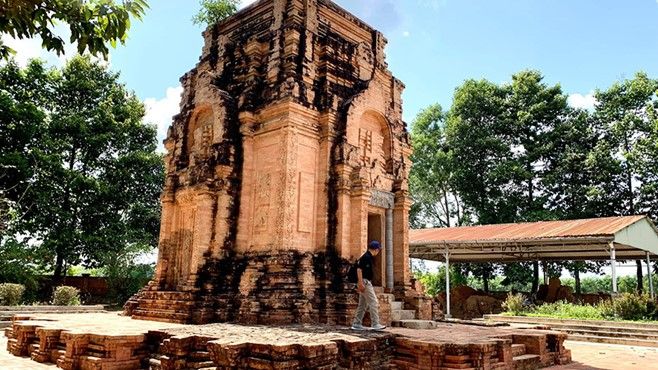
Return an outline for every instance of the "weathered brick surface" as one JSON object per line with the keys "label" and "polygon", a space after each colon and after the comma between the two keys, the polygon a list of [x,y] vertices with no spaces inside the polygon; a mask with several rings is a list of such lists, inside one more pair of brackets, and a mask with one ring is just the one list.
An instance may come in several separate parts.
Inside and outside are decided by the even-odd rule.
{"label": "weathered brick surface", "polygon": [[[380,239],[392,251],[396,291],[411,292],[408,252],[408,212],[410,205],[407,187],[411,148],[402,115],[401,94],[404,86],[388,71],[384,53],[386,42],[384,36],[328,0],[275,0],[258,2],[237,15],[209,28],[204,34],[205,43],[199,63],[181,79],[184,90],[179,114],[175,117],[165,142],[166,179],[162,199],[162,214],[158,264],[154,280],[126,304],[126,311],[134,317],[185,323],[230,322],[259,323],[344,323],[351,314],[352,291],[345,290],[345,267],[362,253],[369,239]],[[378,255],[375,285],[385,285],[386,251]],[[386,208],[393,214],[393,246],[385,243]]]}
{"label": "weathered brick surface", "polygon": [[[565,335],[560,333],[499,328],[488,328],[465,325],[443,324],[432,330],[417,330],[394,328],[381,332],[354,332],[345,327],[312,325],[256,326],[229,324],[183,325],[136,320],[111,314],[82,314],[78,315],[45,315],[40,320],[16,321],[7,332],[9,348],[26,348],[26,352],[14,351],[24,356],[31,352],[33,360],[57,363],[58,367],[71,370],[128,369],[146,368],[168,370],[215,367],[219,369],[294,369],[298,368],[321,369],[412,369],[473,368],[486,370],[520,368],[536,368],[571,362],[571,353],[563,345]],[[522,360],[513,359],[511,347],[513,343],[528,345],[527,354],[540,356]]]}

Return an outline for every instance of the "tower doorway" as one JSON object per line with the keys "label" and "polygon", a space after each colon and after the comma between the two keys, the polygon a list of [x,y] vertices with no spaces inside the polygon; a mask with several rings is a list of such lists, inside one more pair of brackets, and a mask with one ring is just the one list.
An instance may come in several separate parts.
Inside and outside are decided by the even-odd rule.
{"label": "tower doorway", "polygon": [[[368,213],[368,242],[375,240],[379,241],[382,246],[385,246],[384,239],[384,219],[383,215],[374,213]],[[374,286],[383,286],[384,284],[383,276],[385,269],[384,263],[385,261],[384,256],[385,254],[383,249],[375,258],[374,275],[372,282]]]}

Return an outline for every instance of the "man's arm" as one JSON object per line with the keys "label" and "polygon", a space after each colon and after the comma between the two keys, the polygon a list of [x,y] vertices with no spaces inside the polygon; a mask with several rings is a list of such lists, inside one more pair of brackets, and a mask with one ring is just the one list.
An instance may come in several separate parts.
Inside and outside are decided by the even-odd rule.
{"label": "man's arm", "polygon": [[363,292],[365,290],[365,286],[363,282],[363,275],[362,270],[359,266],[357,269],[357,288],[359,292]]}

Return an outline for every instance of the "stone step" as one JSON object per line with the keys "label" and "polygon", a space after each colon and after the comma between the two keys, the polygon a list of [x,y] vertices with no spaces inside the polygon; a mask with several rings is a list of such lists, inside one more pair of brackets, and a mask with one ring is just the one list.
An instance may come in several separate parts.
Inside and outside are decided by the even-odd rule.
{"label": "stone step", "polygon": [[635,329],[639,329],[643,331],[649,330],[651,331],[658,330],[658,324],[625,322],[617,321],[595,320],[558,319],[556,318],[540,317],[518,316],[512,316],[492,314],[485,314],[483,319],[490,321],[520,323],[527,323],[553,325],[584,326],[603,328],[622,328],[631,330]]}
{"label": "stone step", "polygon": [[589,335],[571,334],[568,336],[568,340],[601,343],[616,344],[634,346],[654,347],[658,347],[658,341],[652,340],[635,339],[631,338],[610,337],[595,335]]}
{"label": "stone step", "polygon": [[540,359],[539,355],[531,354],[524,354],[526,355],[517,356],[513,357],[513,365],[515,370],[526,370],[535,369],[539,368],[540,363]]}
{"label": "stone step", "polygon": [[525,344],[512,344],[512,357],[516,357],[518,356],[525,355],[526,353],[526,348]]}
{"label": "stone step", "polygon": [[392,321],[408,320],[412,320],[415,319],[415,314],[416,314],[415,310],[392,310],[391,313],[391,317]]}
{"label": "stone step", "polygon": [[397,327],[402,327],[412,329],[418,329],[422,330],[429,329],[433,329],[438,326],[437,322],[429,320],[419,320],[413,319],[411,320],[400,320],[392,322],[392,326]]}
{"label": "stone step", "polygon": [[402,310],[403,308],[403,302],[399,301],[392,301],[391,304],[391,310]]}
{"label": "stone step", "polygon": [[575,334],[593,336],[612,337],[656,341],[658,342],[658,333],[625,332],[621,331],[593,330],[578,329],[562,328],[555,328],[551,327],[552,330],[557,330],[571,334]]}

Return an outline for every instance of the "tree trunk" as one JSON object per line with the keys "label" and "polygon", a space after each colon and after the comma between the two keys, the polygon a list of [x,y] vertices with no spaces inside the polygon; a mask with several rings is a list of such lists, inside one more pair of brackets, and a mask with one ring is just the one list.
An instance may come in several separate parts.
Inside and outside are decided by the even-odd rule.
{"label": "tree trunk", "polygon": [[538,290],[539,282],[539,262],[537,261],[533,261],[533,277],[531,290],[531,294],[536,294]]}
{"label": "tree trunk", "polygon": [[578,268],[577,267],[574,271],[575,289],[577,299],[580,300],[581,292],[581,287],[580,272]]}
{"label": "tree trunk", "polygon": [[446,221],[447,227],[451,227],[450,214],[449,200],[448,199],[447,191],[444,188],[443,195],[446,213]]}
{"label": "tree trunk", "polygon": [[642,261],[640,260],[636,260],[637,274],[637,290],[638,294],[642,294],[643,292],[643,276]]}
{"label": "tree trunk", "polygon": [[53,281],[57,284],[60,280],[61,282],[63,267],[64,261],[62,253],[58,252],[57,251],[56,263],[53,275]]}

